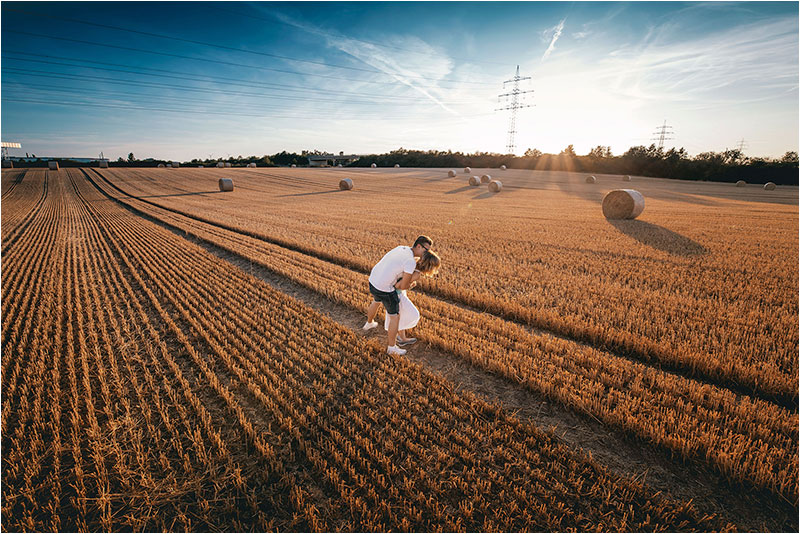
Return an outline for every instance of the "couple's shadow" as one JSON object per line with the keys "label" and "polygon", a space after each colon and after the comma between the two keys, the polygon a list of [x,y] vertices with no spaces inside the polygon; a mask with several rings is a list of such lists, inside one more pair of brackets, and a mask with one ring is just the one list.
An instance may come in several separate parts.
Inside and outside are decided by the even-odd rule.
{"label": "couple's shadow", "polygon": [[609,219],[608,222],[624,234],[648,246],[674,255],[685,256],[697,256],[706,254],[708,250],[701,244],[687,237],[660,226],[643,221],[635,220],[617,220]]}

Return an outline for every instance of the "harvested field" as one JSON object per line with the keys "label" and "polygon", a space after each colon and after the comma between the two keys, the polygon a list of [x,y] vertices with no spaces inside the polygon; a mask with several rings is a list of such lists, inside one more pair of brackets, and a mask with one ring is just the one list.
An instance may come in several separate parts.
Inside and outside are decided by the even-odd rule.
{"label": "harvested field", "polygon": [[[381,337],[367,338],[251,275],[241,265],[254,264],[326,300],[356,311],[367,308],[366,273],[385,251],[424,232],[445,261],[437,279],[426,280],[412,296],[424,318],[415,332],[421,343],[570,410],[632,440],[729,481],[730,492],[748,492],[774,504],[772,529],[797,528],[797,189],[780,188],[763,199],[764,190],[636,178],[649,205],[638,221],[606,221],[599,206],[608,186],[585,187],[582,174],[505,171],[502,196],[472,187],[438,169],[351,170],[359,188],[339,195],[337,172],[323,169],[221,169],[211,174],[183,167],[167,173],[144,169],[3,170],[2,468],[3,530],[568,530],[753,530],[753,523],[730,520],[723,511],[669,497],[672,492],[622,476],[533,423],[454,385],[410,358],[385,356]],[[196,245],[198,241],[239,259],[236,265]],[[216,181],[227,176],[236,182],[235,190],[221,195]]]}

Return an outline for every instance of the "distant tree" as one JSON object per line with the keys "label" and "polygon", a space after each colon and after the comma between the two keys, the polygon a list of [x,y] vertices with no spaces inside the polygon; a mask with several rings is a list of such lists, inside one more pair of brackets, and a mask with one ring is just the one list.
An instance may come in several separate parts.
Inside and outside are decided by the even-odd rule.
{"label": "distant tree", "polygon": [[569,144],[565,149],[561,151],[559,155],[562,155],[570,157],[575,157],[576,155],[573,144]]}
{"label": "distant tree", "polygon": [[591,158],[596,158],[596,159],[612,157],[612,153],[610,147],[611,146],[605,146],[599,145],[591,150],[587,155]]}
{"label": "distant tree", "polygon": [[534,158],[538,158],[542,156],[542,152],[540,150],[536,149],[529,148],[525,151],[524,155],[525,157]]}
{"label": "distant tree", "polygon": [[780,161],[784,163],[798,163],[798,152],[794,151],[787,151],[782,157]]}
{"label": "distant tree", "polygon": [[133,152],[132,152],[128,154],[128,162],[132,162],[136,161],[136,159]]}
{"label": "distant tree", "polygon": [[117,161],[120,163],[124,163],[126,161],[122,158],[124,157],[119,156]]}

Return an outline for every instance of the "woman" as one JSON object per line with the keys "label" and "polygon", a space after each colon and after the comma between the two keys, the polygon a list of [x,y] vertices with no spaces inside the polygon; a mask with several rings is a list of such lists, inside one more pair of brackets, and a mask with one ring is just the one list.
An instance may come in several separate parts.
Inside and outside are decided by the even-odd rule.
{"label": "woman", "polygon": [[[408,297],[406,291],[397,289],[399,300],[399,322],[397,340],[397,346],[409,345],[417,342],[416,338],[406,336],[406,331],[416,326],[420,317],[420,313]],[[434,252],[430,251],[426,251],[417,261],[416,268],[411,279],[411,288],[414,287],[421,276],[431,277],[438,273],[441,261],[438,255]],[[384,328],[388,331],[388,324],[389,318],[387,314],[384,324]]]}

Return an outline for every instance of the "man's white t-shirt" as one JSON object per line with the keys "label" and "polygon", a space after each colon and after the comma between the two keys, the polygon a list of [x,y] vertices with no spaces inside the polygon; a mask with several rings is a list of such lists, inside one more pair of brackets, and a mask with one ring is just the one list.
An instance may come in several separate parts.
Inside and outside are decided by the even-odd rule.
{"label": "man's white t-shirt", "polygon": [[386,253],[384,256],[372,269],[370,274],[369,281],[376,289],[386,292],[395,291],[394,284],[406,273],[412,274],[416,268],[416,261],[413,254],[412,248],[407,246],[399,246]]}

